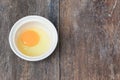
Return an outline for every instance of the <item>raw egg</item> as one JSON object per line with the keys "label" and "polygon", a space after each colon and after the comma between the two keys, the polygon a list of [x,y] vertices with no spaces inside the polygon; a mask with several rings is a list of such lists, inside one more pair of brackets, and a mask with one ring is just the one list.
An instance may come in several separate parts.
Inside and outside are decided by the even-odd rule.
{"label": "raw egg", "polygon": [[25,55],[32,57],[39,56],[45,53],[49,50],[50,46],[51,39],[50,38],[49,31],[46,30],[43,26],[43,25],[37,22],[30,22],[23,24],[21,28],[17,31],[16,38],[16,46],[18,47],[19,51],[20,51]]}

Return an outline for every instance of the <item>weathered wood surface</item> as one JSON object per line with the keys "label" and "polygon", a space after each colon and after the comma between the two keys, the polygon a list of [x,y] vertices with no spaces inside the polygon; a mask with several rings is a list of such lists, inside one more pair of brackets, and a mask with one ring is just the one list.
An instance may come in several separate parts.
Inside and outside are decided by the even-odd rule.
{"label": "weathered wood surface", "polygon": [[13,53],[10,48],[8,41],[8,38],[9,32],[12,26],[18,19],[28,15],[40,15],[45,17],[52,21],[58,30],[59,24],[59,1],[57,0],[53,1],[55,0],[0,0],[0,80],[59,80],[59,52],[58,47],[55,51],[51,56],[46,59],[42,61],[36,62],[28,62],[23,60],[19,58],[15,55]]}
{"label": "weathered wood surface", "polygon": [[60,73],[61,71],[60,80],[120,80],[120,15],[120,0],[61,0],[60,3],[60,48],[59,46],[60,52]]}
{"label": "weathered wood surface", "polygon": [[[0,80],[120,80],[120,15],[120,0],[0,0]],[[52,21],[56,27],[58,31],[59,35],[59,42],[57,48],[53,54],[45,60],[37,62],[28,62],[23,60],[19,58],[14,54],[10,48],[8,41],[8,38],[9,32],[12,26],[18,19],[28,15],[40,15],[45,17]]]}

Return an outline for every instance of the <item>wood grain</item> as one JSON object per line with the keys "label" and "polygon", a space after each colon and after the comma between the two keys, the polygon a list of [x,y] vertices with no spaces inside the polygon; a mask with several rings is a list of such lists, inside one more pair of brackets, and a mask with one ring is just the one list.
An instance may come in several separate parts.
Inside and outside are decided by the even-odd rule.
{"label": "wood grain", "polygon": [[30,15],[39,15],[47,18],[51,21],[52,21],[54,25],[55,25],[58,30],[59,28],[59,0],[23,0],[0,0],[0,61],[0,80],[59,80],[59,48],[57,48],[53,54],[49,57],[46,59],[42,61],[36,62],[28,62],[23,60],[19,58],[15,55],[14,54],[11,50],[8,42],[8,38],[9,32],[13,24],[19,19],[25,16]]}
{"label": "wood grain", "polygon": [[[120,15],[119,17],[120,11],[120,0],[0,0],[0,80],[120,80]],[[47,18],[51,21],[53,22],[57,29],[59,34],[59,41],[58,46],[54,53],[49,57],[46,59],[42,61],[34,62],[28,62],[19,58],[14,54],[10,48],[8,40],[8,36],[11,28],[14,23],[19,19],[28,15],[40,15]]]}
{"label": "wood grain", "polygon": [[119,17],[120,11],[120,1],[118,0],[60,0],[60,73],[60,80],[119,80],[120,78],[120,40],[120,30],[120,20],[120,15]]}

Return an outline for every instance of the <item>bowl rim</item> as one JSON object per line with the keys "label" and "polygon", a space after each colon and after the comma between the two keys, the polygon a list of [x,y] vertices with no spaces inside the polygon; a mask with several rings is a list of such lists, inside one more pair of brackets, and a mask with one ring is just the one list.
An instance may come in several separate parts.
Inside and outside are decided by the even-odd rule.
{"label": "bowl rim", "polygon": [[[58,34],[56,29],[52,22],[46,18],[41,16],[35,15],[29,15],[27,16],[26,16],[18,20],[16,21],[18,22],[15,22],[10,31],[9,36],[9,43],[12,50],[16,55],[22,59],[29,61],[39,61],[44,59],[51,55],[54,51],[57,45],[58,41]],[[15,38],[15,36],[17,31],[21,26],[22,25],[30,21],[34,21],[32,20],[36,21],[40,21],[47,22],[48,25],[49,23],[49,27],[50,27],[52,31],[51,32],[53,35],[53,39],[54,37],[53,41],[54,40],[51,47],[50,46],[50,50],[47,51],[49,52],[47,52],[42,55],[34,57],[32,57],[25,55],[21,52],[20,52],[15,44],[15,40],[14,42]]]}

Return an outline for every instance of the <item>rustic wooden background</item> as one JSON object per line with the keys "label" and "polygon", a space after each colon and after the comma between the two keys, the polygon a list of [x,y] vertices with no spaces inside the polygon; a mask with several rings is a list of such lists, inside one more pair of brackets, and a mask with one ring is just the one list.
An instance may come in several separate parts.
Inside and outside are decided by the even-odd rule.
{"label": "rustic wooden background", "polygon": [[[120,80],[120,15],[120,0],[0,0],[0,80]],[[8,36],[11,28],[14,23],[19,19],[28,15],[38,15],[43,16],[47,18],[51,21],[53,22],[57,29],[59,34],[59,42],[57,47],[53,54],[45,60],[37,62],[31,62],[25,61],[19,58],[14,54],[10,48],[8,40]]]}

